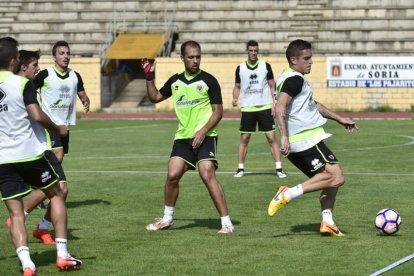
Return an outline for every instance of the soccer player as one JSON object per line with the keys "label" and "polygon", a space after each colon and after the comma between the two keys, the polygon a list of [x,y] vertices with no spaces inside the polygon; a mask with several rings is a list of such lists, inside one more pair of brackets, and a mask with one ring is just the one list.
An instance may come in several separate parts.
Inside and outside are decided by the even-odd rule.
{"label": "soccer player", "polygon": [[[19,53],[19,63],[17,67],[17,74],[32,81],[34,80],[36,75],[40,71],[39,65],[39,61],[40,57],[39,52],[34,51],[20,50]],[[33,236],[42,241],[43,244],[56,244],[52,237],[48,229],[51,222],[50,208],[48,208],[42,220],[37,228],[33,232]],[[38,204],[38,203],[43,201],[46,195],[40,190],[34,190],[29,195],[26,200],[24,204],[24,210],[25,218]],[[66,178],[64,173],[62,169],[57,172],[59,176],[59,182],[66,183]],[[11,224],[11,220],[9,217],[6,221],[6,225],[10,230]],[[58,162],[56,158],[53,158],[53,160]],[[58,167],[56,168],[61,168],[60,164]],[[51,152],[48,150],[48,155]]]}
{"label": "soccer player", "polygon": [[17,67],[16,74],[26,78],[32,81],[34,81],[35,78],[37,74],[40,70],[39,63],[40,55],[38,51],[34,51],[20,50],[19,53],[19,62]]}
{"label": "soccer player", "polygon": [[338,188],[344,184],[344,175],[336,157],[323,141],[332,135],[325,133],[323,126],[326,122],[326,118],[333,120],[344,126],[350,132],[357,130],[357,126],[351,119],[342,117],[313,99],[311,87],[303,75],[310,73],[312,64],[312,51],[310,42],[302,40],[294,40],[289,45],[286,51],[286,55],[289,65],[278,79],[276,85],[278,96],[276,107],[276,116],[281,135],[281,151],[296,167],[310,178],[306,181],[293,187],[281,186],[267,208],[269,216],[274,216],[279,210],[292,201],[305,193],[321,191],[320,200],[322,215],[322,222],[320,228],[320,234],[330,236],[344,236],[334,222],[332,213]]}
{"label": "soccer player", "polygon": [[[63,124],[67,126],[76,124],[76,96],[79,97],[83,105],[85,112],[89,112],[90,101],[85,91],[82,78],[79,73],[69,68],[69,65],[71,56],[69,44],[65,41],[57,41],[52,48],[52,52],[54,63],[52,67],[42,70],[36,76],[34,82],[36,87],[39,91],[43,110],[56,124]],[[52,131],[50,133],[52,145],[52,149],[60,163],[63,163],[64,154],[68,153],[69,149],[69,135],[64,139]]]}
{"label": "soccer player", "polygon": [[11,222],[10,234],[23,270],[24,275],[36,275],[36,267],[30,257],[26,228],[24,224],[24,218],[22,196],[28,193],[27,187],[28,183],[35,188],[42,189],[53,205],[51,216],[55,228],[57,253],[56,266],[61,269],[68,269],[79,267],[82,262],[70,256],[67,249],[67,217],[64,194],[58,181],[57,169],[51,165],[60,163],[51,160],[57,158],[52,154],[46,154],[47,147],[46,142],[45,128],[55,131],[64,137],[67,133],[66,126],[53,123],[50,119],[39,107],[36,96],[36,91],[29,79],[14,75],[19,58],[19,54],[17,49],[18,43],[15,39],[3,36],[0,40],[0,124],[0,138],[2,147],[0,153],[0,191],[4,202],[9,212]]}
{"label": "soccer player", "polygon": [[238,104],[238,100],[240,97],[240,104],[242,113],[240,127],[240,142],[238,148],[238,168],[234,177],[242,177],[244,174],[244,165],[248,149],[248,146],[252,133],[257,133],[257,125],[259,132],[264,132],[270,147],[271,153],[275,162],[276,174],[279,178],[283,178],[287,176],[282,167],[280,149],[275,136],[274,107],[273,100],[273,94],[275,90],[275,85],[273,73],[271,66],[266,62],[258,59],[259,47],[257,41],[251,40],[246,43],[247,57],[247,61],[239,65],[236,70],[235,83],[233,90],[233,97],[232,104],[235,108]]}
{"label": "soccer player", "polygon": [[170,227],[174,220],[174,210],[179,192],[179,182],[186,171],[198,168],[199,174],[208,191],[221,218],[222,226],[218,233],[228,234],[233,232],[234,228],[229,216],[224,193],[221,185],[216,178],[215,172],[218,166],[216,157],[217,139],[217,125],[222,118],[223,112],[221,89],[218,82],[214,76],[200,69],[201,55],[201,47],[196,41],[187,41],[181,45],[181,59],[185,68],[185,72],[171,76],[159,91],[156,87],[154,81],[156,62],[150,64],[147,59],[142,59],[142,67],[146,73],[147,94],[153,103],[158,103],[170,97],[173,99],[175,112],[179,123],[168,165],[168,171],[164,189],[164,201],[165,205],[164,216],[153,223],[146,226],[146,231],[156,231]]}
{"label": "soccer player", "polygon": [[[57,41],[52,48],[52,52],[54,63],[52,67],[43,70],[38,73],[34,81],[35,86],[39,91],[43,111],[49,116],[54,123],[67,126],[76,124],[76,96],[79,97],[83,105],[85,112],[89,112],[90,101],[85,91],[82,78],[79,73],[69,68],[70,58],[70,49],[69,44],[65,41]],[[58,161],[62,164],[64,156],[69,150],[69,129],[68,135],[64,137],[53,131],[48,131],[51,141],[52,150],[56,156]],[[45,244],[53,244],[54,242],[50,235],[49,228],[51,223],[49,217],[49,212],[48,210],[33,232],[33,236],[40,240]],[[31,196],[25,202],[25,210],[29,213],[46,198],[38,192],[33,192]],[[66,199],[68,192],[67,181],[59,181]]]}

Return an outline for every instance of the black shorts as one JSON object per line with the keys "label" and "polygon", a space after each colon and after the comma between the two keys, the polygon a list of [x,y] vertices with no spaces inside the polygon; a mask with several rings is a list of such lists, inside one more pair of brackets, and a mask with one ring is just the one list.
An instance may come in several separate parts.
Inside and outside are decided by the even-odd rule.
{"label": "black shorts", "polygon": [[316,174],[320,168],[324,167],[326,163],[333,164],[339,163],[335,156],[331,151],[325,144],[324,142],[319,142],[318,144],[311,148],[301,152],[290,153],[287,157],[292,163],[306,175],[310,178]]}
{"label": "black shorts", "polygon": [[59,178],[53,164],[55,162],[48,159],[53,159],[54,155],[44,153],[45,155],[36,160],[24,162],[4,164],[0,164],[0,191],[2,195],[2,200],[7,200],[21,196],[31,191],[28,185],[35,188],[44,189],[58,182]]}
{"label": "black shorts", "polygon": [[55,154],[50,150],[46,150],[45,153],[46,158],[47,158],[57,174],[58,174],[59,178],[59,181],[64,182],[66,182],[66,177],[63,168],[61,164],[57,159]]}
{"label": "black shorts", "polygon": [[50,136],[52,149],[60,148],[64,148],[63,149],[64,154],[67,154],[69,150],[69,129],[67,132],[67,136],[64,137],[59,134],[59,133],[52,131],[48,130],[49,136]]}
{"label": "black shorts", "polygon": [[242,112],[241,118],[240,129],[239,129],[241,133],[253,133],[257,132],[257,126],[258,128],[258,132],[269,132],[275,130],[275,122],[273,117],[271,113],[271,109],[264,110],[251,112]]}
{"label": "black shorts", "polygon": [[189,166],[189,170],[195,170],[197,163],[205,160],[209,160],[213,162],[216,169],[218,168],[218,163],[216,158],[217,142],[217,137],[206,136],[203,142],[199,148],[193,149],[192,145],[193,139],[178,139],[174,141],[173,148],[171,154],[169,158],[178,157],[184,160]]}

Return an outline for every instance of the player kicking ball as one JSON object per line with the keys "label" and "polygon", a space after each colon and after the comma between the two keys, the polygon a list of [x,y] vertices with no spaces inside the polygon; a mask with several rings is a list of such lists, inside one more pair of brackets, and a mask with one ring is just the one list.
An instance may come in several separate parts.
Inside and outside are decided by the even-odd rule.
{"label": "player kicking ball", "polygon": [[308,180],[293,187],[281,186],[271,201],[268,208],[268,215],[273,216],[282,208],[292,201],[306,193],[321,191],[320,200],[322,215],[322,220],[320,228],[320,234],[328,236],[344,236],[333,220],[333,210],[337,192],[339,188],[345,181],[342,170],[335,156],[323,141],[332,135],[324,132],[323,126],[328,119],[334,120],[345,127],[350,133],[357,129],[356,124],[348,118],[342,117],[328,109],[320,103],[313,100],[311,87],[308,82],[304,79],[304,75],[310,73],[312,64],[312,51],[310,42],[302,40],[295,40],[290,43],[286,51],[286,55],[289,65],[278,79],[276,86],[278,97],[276,105],[276,118],[281,134],[281,152],[299,169],[308,176]]}

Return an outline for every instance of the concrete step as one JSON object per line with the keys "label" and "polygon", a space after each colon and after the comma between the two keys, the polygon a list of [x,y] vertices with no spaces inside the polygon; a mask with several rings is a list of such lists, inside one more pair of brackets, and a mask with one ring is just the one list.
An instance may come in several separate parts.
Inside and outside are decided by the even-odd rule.
{"label": "concrete step", "polygon": [[[51,41],[55,40],[55,41],[59,40],[78,41],[85,41],[82,43],[91,43],[93,44],[105,42],[107,38],[107,33],[84,32],[80,32],[75,30],[67,30],[63,32],[55,31],[43,31],[37,32],[39,31],[33,32],[28,30],[26,31],[20,31],[15,33],[14,37],[19,40],[24,41]],[[15,30],[12,31],[15,32]]]}
{"label": "concrete step", "polygon": [[[312,40],[312,45],[314,49],[323,50],[338,50],[338,44],[341,44],[341,52],[344,51],[351,52],[354,50],[362,50],[362,49],[375,51],[382,50],[392,51],[393,49],[400,50],[405,50],[414,49],[414,40],[408,41],[358,41],[360,40],[352,41],[344,41],[322,40]],[[220,52],[238,53],[241,51],[245,51],[245,42],[241,41],[239,42],[230,42],[226,43],[220,42],[204,42],[201,44],[202,52],[205,53],[216,52],[218,48]],[[281,41],[265,41],[267,42],[260,41],[260,51],[262,54],[279,49],[281,50],[285,49],[291,40],[285,40]],[[177,46],[181,45],[179,41]],[[296,39],[293,36],[292,39]]]}
{"label": "concrete step", "polygon": [[[152,9],[158,9],[173,8],[177,10],[184,9],[191,7],[195,9],[207,9],[215,6],[218,9],[230,9],[236,6],[247,9],[252,9],[258,7],[274,7],[283,8],[294,7],[298,4],[296,0],[286,0],[270,1],[266,0],[246,1],[239,1],[223,0],[219,1],[213,0],[202,1],[180,0],[168,0],[170,1],[161,0],[119,1],[103,0],[99,1],[77,0],[68,2],[59,0],[53,0],[49,1],[41,0],[28,0],[23,3],[30,8],[55,9],[70,8],[78,9],[95,8],[97,9],[102,8],[110,8],[123,10],[143,8]],[[18,1],[22,2],[22,0],[14,0]]]}
{"label": "concrete step", "polygon": [[380,19],[352,20],[346,19],[327,20],[327,19],[314,19],[300,19],[280,21],[276,20],[257,20],[249,21],[227,20],[223,21],[217,20],[208,22],[204,21],[178,22],[174,23],[178,25],[180,32],[192,31],[203,32],[207,31],[216,32],[237,31],[235,32],[264,31],[274,31],[286,30],[290,28],[295,27],[310,29],[313,28],[317,31],[334,30],[370,30],[393,29],[398,29],[402,30],[407,29],[414,29],[414,20],[408,19],[409,18],[401,19],[386,20]]}
{"label": "concrete step", "polygon": [[139,107],[140,104],[146,96],[146,83],[144,79],[135,79],[130,82],[129,83],[114,101],[111,105],[110,108],[120,109],[125,108],[134,108]]}
{"label": "concrete step", "polygon": [[319,30],[321,31],[313,30],[307,30],[303,33],[298,30],[278,30],[277,32],[271,31],[256,31],[252,30],[244,32],[240,31],[205,32],[199,32],[181,31],[179,35],[179,42],[194,39],[201,43],[206,42],[222,42],[224,43],[234,41],[246,42],[253,37],[258,41],[268,41],[289,40],[293,37],[309,36],[313,32],[320,40],[343,41],[355,40],[370,41],[376,41],[407,40],[407,38],[413,38],[414,29],[410,30],[388,29],[382,30]]}

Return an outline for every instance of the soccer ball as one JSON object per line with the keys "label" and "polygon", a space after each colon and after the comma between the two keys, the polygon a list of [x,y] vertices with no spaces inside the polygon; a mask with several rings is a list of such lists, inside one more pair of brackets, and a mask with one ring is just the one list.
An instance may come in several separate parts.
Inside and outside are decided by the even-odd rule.
{"label": "soccer ball", "polygon": [[399,229],[401,224],[401,217],[398,212],[390,208],[385,208],[387,209],[383,209],[377,213],[375,221],[375,226],[378,231],[382,234],[388,235],[392,235],[396,233]]}

